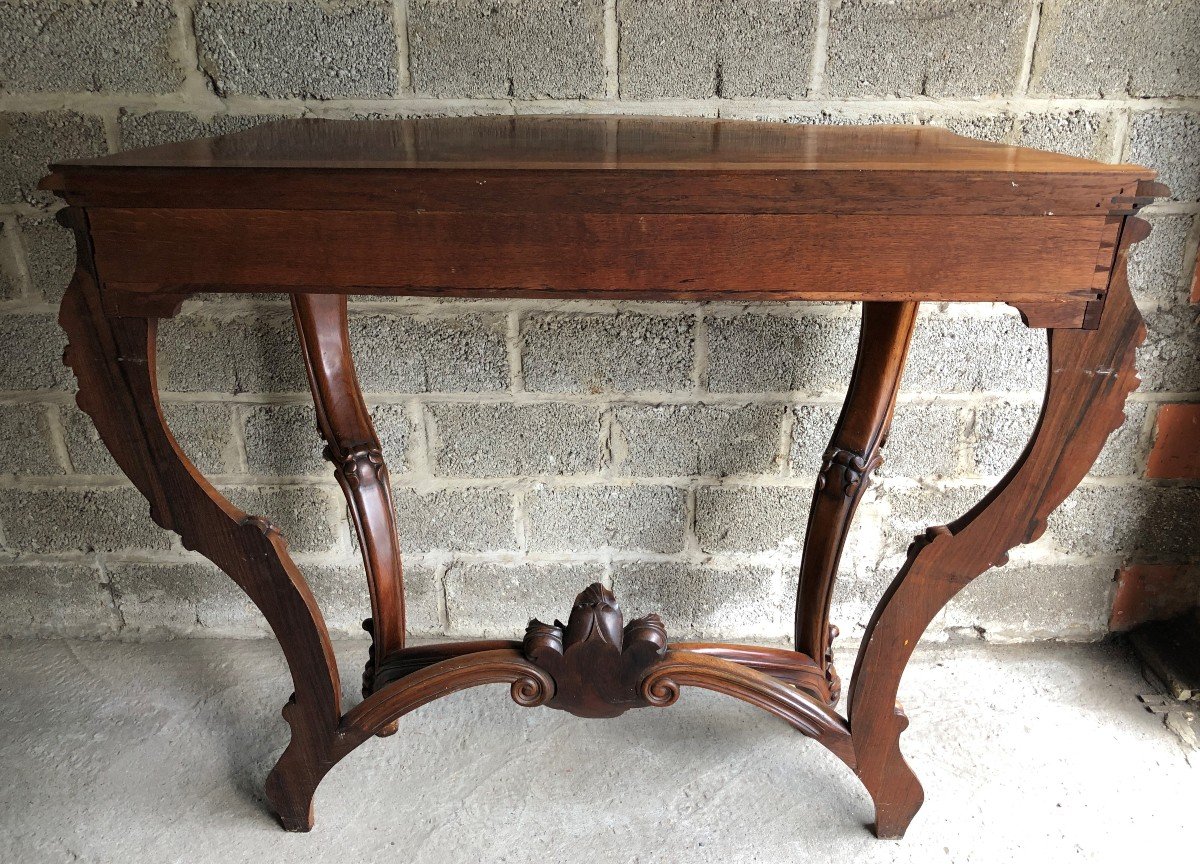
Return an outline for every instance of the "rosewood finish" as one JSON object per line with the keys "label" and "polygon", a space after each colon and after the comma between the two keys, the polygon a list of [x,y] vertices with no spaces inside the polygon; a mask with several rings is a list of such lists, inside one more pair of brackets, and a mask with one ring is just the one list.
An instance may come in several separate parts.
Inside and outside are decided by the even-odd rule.
{"label": "rosewood finish", "polygon": [[[901,676],[923,630],[954,593],[1043,531],[1048,516],[1083,477],[1121,417],[1125,397],[1135,387],[1134,350],[1145,332],[1124,275],[1129,246],[1149,233],[1135,211],[1165,191],[1148,170],[969,140],[929,127],[803,127],[679,118],[511,117],[360,122],[291,120],[225,136],[56,165],[44,184],[67,201],[61,217],[77,234],[78,264],[60,311],[79,397],[117,463],[148,500],[153,520],[222,568],[260,608],[285,652],[295,691],[283,710],[293,736],[267,780],[267,795],[286,829],[311,829],[313,796],[324,774],[369,737],[394,733],[403,714],[460,689],[503,682],[516,702],[600,718],[674,703],[685,686],[711,689],[757,705],[827,747],[855,772],[873,798],[878,836],[902,835],[922,803],[921,787],[898,748],[907,720],[895,699]],[[863,303],[857,358],[844,405],[817,480],[801,566],[795,621],[796,650],[710,643],[669,643],[667,624],[651,613],[625,624],[617,599],[600,583],[582,591],[565,623],[531,621],[523,640],[490,640],[407,647],[401,558],[386,464],[350,359],[346,294],[752,300],[855,300]],[[155,325],[196,292],[265,290],[289,292],[326,454],[349,504],[367,575],[372,643],[363,676],[363,701],[346,711],[321,611],[270,520],[234,508],[183,455],[161,415],[155,375]],[[1004,479],[970,512],[917,538],[867,628],[849,688],[847,717],[835,710],[843,686],[833,663],[830,599],[854,512],[882,455],[921,301],[1008,302],[1029,326],[1048,329],[1050,365],[1043,412],[1027,448]]]}

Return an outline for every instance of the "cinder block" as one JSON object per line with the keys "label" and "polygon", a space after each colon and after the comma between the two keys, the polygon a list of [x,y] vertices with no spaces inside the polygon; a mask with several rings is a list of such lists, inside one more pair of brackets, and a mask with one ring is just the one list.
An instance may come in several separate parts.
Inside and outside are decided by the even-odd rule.
{"label": "cinder block", "polygon": [[973,633],[989,641],[1014,642],[1055,640],[1068,641],[1092,641],[1107,636],[1107,620],[1112,601],[1114,566],[1099,563],[1078,565],[1063,563],[1027,565],[1014,563],[990,570],[976,579],[951,600],[935,625],[944,630]]}
{"label": "cinder block", "polygon": [[670,638],[746,638],[775,636],[782,630],[778,602],[774,595],[773,576],[771,568],[749,565],[727,568],[675,562],[626,564],[613,567],[612,583],[627,622],[654,611],[663,617]]}
{"label": "cinder block", "polygon": [[0,637],[87,637],[108,636],[116,633],[120,623],[112,604],[112,598],[101,574],[91,565],[60,563],[14,563],[0,565],[0,595],[5,599],[0,605]]}
{"label": "cinder block", "polygon": [[377,405],[370,408],[373,426],[380,441],[385,460],[393,477],[409,470],[411,466],[410,452],[411,442],[414,431],[413,422],[404,406],[398,405]]}
{"label": "cinder block", "polygon": [[[371,613],[367,582],[361,559],[349,555],[345,560],[329,563],[299,563],[299,568],[310,587],[331,636],[338,637],[363,637],[362,623]],[[406,567],[405,577],[411,576]]]}
{"label": "cinder block", "polygon": [[593,553],[603,549],[636,550],[664,553],[680,552],[683,548],[686,498],[684,490],[666,486],[604,487],[591,486],[574,488],[538,488],[526,495],[529,551],[538,552],[579,551]]}
{"label": "cinder block", "polygon": [[1200,310],[1195,306],[1177,306],[1146,315],[1148,337],[1137,353],[1137,370],[1142,383],[1140,389],[1146,391],[1200,392]]}
{"label": "cinder block", "polygon": [[509,492],[501,489],[451,489],[422,494],[409,489],[394,489],[393,497],[402,549],[412,552],[440,551],[473,552],[511,550],[516,548],[512,499]]}
{"label": "cinder block", "polygon": [[976,440],[973,447],[974,473],[995,477],[1002,476],[1012,467],[1032,435],[1040,412],[1040,404],[1003,402],[977,408],[974,413],[974,436]]}
{"label": "cinder block", "polygon": [[208,561],[198,560],[192,562],[130,563],[110,563],[107,568],[124,624],[122,635],[146,639],[198,636],[243,638],[269,635],[270,631],[262,615],[235,582]]}
{"label": "cinder block", "polygon": [[811,74],[813,44],[816,28],[817,4],[804,0],[754,0],[732,4],[715,0],[618,0],[617,13],[620,30],[620,89],[622,98],[647,99],[666,97],[693,98],[795,98],[807,95]]}
{"label": "cinder block", "polygon": [[1017,84],[1032,7],[1030,0],[842,0],[831,4],[826,79],[826,90],[836,96],[902,96],[969,97],[1011,93]]}
{"label": "cinder block", "polygon": [[1077,555],[1127,555],[1146,552],[1164,560],[1189,560],[1200,557],[1200,533],[1196,529],[1195,515],[1200,509],[1200,488],[1120,486],[1089,486],[1077,488],[1049,518],[1047,532],[1053,545],[1062,552]]}
{"label": "cinder block", "polygon": [[731,104],[727,107],[722,105],[721,118],[751,120],[758,122],[775,122],[791,124],[850,126],[883,124],[890,125],[917,125],[921,120],[916,113],[905,111],[864,111],[856,107],[836,107],[817,110],[809,108],[792,108],[780,105],[773,105],[769,107]]}
{"label": "cinder block", "polygon": [[945,128],[956,134],[975,139],[1001,143],[1010,142],[1013,136],[1016,122],[1012,115],[1003,114],[1001,115],[965,115],[935,116],[929,120],[929,125]]}
{"label": "cinder block", "polygon": [[[943,525],[966,513],[983,498],[991,487],[986,484],[973,485],[956,485],[941,489],[922,487],[910,489],[888,489],[880,492],[877,508],[880,512],[882,531],[879,539],[884,558],[903,554],[916,536],[923,535],[927,527]],[[894,567],[890,567],[891,562],[885,561],[883,569],[888,570],[894,575]]]}
{"label": "cinder block", "polygon": [[122,112],[118,120],[122,149],[144,148],[161,144],[228,134],[280,119],[279,115],[262,114],[252,115],[239,115],[217,114],[206,120],[185,112],[171,111],[155,111],[143,114]]}
{"label": "cinder block", "polygon": [[1021,146],[1103,161],[1111,161],[1111,137],[1112,117],[1078,109],[1077,110],[1026,115],[1019,119],[1020,131],[1017,142]]}
{"label": "cinder block", "polygon": [[695,320],[692,316],[665,316],[628,312],[614,314],[531,314],[524,323],[522,355],[526,387],[533,391],[597,393],[601,392],[668,391],[689,389],[694,356]]}
{"label": "cinder block", "polygon": [[[978,473],[989,476],[1002,476],[1013,466],[1032,434],[1041,408],[1035,404],[1016,404],[1005,402],[977,409],[975,419],[975,460]],[[1140,440],[1148,409],[1145,403],[1130,402],[1125,405],[1126,420],[1110,437],[1090,472],[1094,476],[1134,476],[1140,474],[1145,464],[1147,450]]]}
{"label": "cinder block", "polygon": [[397,48],[390,4],[371,0],[340,0],[334,3],[294,0],[285,4],[247,0],[206,0],[195,8],[194,25],[200,64],[216,93],[222,96],[241,94],[271,98],[378,98],[392,96],[398,89]]}
{"label": "cinder block", "polygon": [[614,451],[623,453],[617,467],[621,474],[647,476],[716,476],[771,473],[775,472],[781,425],[785,412],[784,405],[761,404],[740,406],[712,405],[626,405],[615,408]]}
{"label": "cinder block", "polygon": [[[344,636],[363,636],[362,623],[371,613],[367,581],[361,559],[348,560],[336,563],[302,564],[300,568],[308,581],[331,633]],[[423,564],[405,562],[404,569],[406,632],[411,635],[427,635],[440,634],[442,630],[438,609],[438,596],[441,589],[436,580],[434,569]]]}
{"label": "cinder block", "polygon": [[24,256],[18,234],[18,221],[15,216],[0,216],[0,300],[11,300],[22,296],[25,290]]}
{"label": "cinder block", "polygon": [[437,580],[435,570],[431,567],[416,563],[404,565],[405,604],[406,610],[406,633],[414,635],[423,635],[444,634],[444,629],[439,612],[439,599],[443,593],[442,584]]}
{"label": "cinder block", "polygon": [[20,230],[30,282],[35,293],[48,302],[60,302],[75,270],[75,243],[73,233],[52,220],[21,219]]}
{"label": "cinder block", "polygon": [[204,473],[227,473],[236,470],[231,412],[230,405],[219,403],[168,403],[163,405],[163,412],[169,428],[189,459]]}
{"label": "cinder block", "polygon": [[1188,236],[1193,224],[1193,216],[1149,216],[1153,231],[1148,238],[1132,246],[1128,262],[1128,276],[1131,289],[1139,302],[1166,305],[1177,303],[1181,305],[1187,302],[1187,284],[1190,267],[1185,258]]}
{"label": "cinder block", "polygon": [[66,337],[53,315],[34,314],[0,316],[0,390],[64,390],[74,385],[74,376],[61,360],[66,345]]}
{"label": "cinder block", "polygon": [[1200,96],[1200,7],[1190,2],[1122,2],[1118,0],[1055,0],[1043,4],[1030,91],[1042,95],[1087,97],[1132,95],[1141,97]]}
{"label": "cinder block", "polygon": [[701,549],[707,552],[733,552],[798,551],[802,548],[813,491],[806,487],[773,488],[769,487],[701,487],[696,494],[696,531]]}
{"label": "cinder block", "polygon": [[319,486],[283,486],[277,487],[237,486],[233,487],[221,487],[220,491],[235,505],[250,515],[265,517],[281,531],[290,551],[297,553],[342,551],[339,534],[334,528],[334,519],[342,517],[341,496],[337,489]]}
{"label": "cinder block", "polygon": [[1129,161],[1159,170],[1159,180],[1170,187],[1175,201],[1200,201],[1200,114],[1184,111],[1153,110],[1134,114],[1130,130]]}
{"label": "cinder block", "polygon": [[308,392],[301,352],[290,317],[265,311],[259,315],[239,315],[228,317],[213,317],[203,314],[186,314],[161,322],[159,339],[159,367],[160,389],[164,391],[189,392],[213,391],[231,393],[272,391],[277,392]]}
{"label": "cinder block", "polygon": [[63,426],[66,445],[73,472],[77,474],[100,476],[121,475],[121,471],[101,440],[93,422],[89,416],[74,406],[62,406],[58,409]]}
{"label": "cinder block", "polygon": [[746,314],[726,317],[712,317],[707,320],[709,347],[708,389],[718,392],[783,392],[799,390],[836,391],[844,389],[849,379],[856,347],[858,324],[855,319],[817,315]]}
{"label": "cinder block", "polygon": [[573,99],[604,96],[605,92],[603,0],[415,0],[409,5],[408,22],[412,84],[418,94],[442,97],[492,97]]}
{"label": "cinder block", "polygon": [[989,317],[949,317],[923,311],[919,315],[900,392],[957,393],[979,391],[1033,391],[1041,393],[1045,388],[1047,361],[1046,335],[1044,331],[1026,328],[1014,313]]}
{"label": "cinder block", "polygon": [[[841,653],[839,646],[845,642],[861,639],[874,610],[895,575],[895,568],[871,567],[856,571],[847,560],[848,555],[842,559],[834,586],[830,610],[830,622],[839,628],[839,640],[834,643],[835,663],[844,682],[853,668],[854,655]],[[788,566],[783,569],[783,592],[781,598],[781,637],[791,639],[794,629],[795,606],[798,584],[799,570],[798,561],[795,566]],[[858,530],[856,522],[847,544],[847,550],[852,549]]]}
{"label": "cinder block", "polygon": [[30,553],[46,553],[82,550],[111,551],[164,549],[170,545],[170,533],[159,528],[149,517],[149,506],[144,498],[131,487],[111,487],[96,489],[67,488],[30,490],[22,489],[0,490],[0,519],[7,547],[15,551]]}
{"label": "cinder block", "polygon": [[537,618],[548,623],[557,618],[565,618],[576,595],[590,584],[602,579],[603,567],[598,564],[556,564],[454,564],[447,571],[445,577],[447,609],[451,633],[464,635],[521,638],[530,619]]}
{"label": "cinder block", "polygon": [[50,438],[49,406],[36,404],[0,404],[0,474],[37,475],[59,475],[65,472],[53,451]]}
{"label": "cinder block", "polygon": [[171,32],[177,22],[170,0],[144,0],[136,4],[111,0],[83,3],[58,0],[26,0],[0,5],[0,83],[8,92],[99,91],[166,93],[179,88],[184,73],[171,54]]}
{"label": "cinder block", "polygon": [[793,410],[794,420],[790,458],[792,473],[797,476],[809,476],[815,479],[822,465],[824,453],[828,447],[840,410],[840,406],[821,404],[796,405]]}
{"label": "cinder block", "polygon": [[[242,638],[267,636],[271,634],[263,615],[231,578],[208,561],[197,558],[194,562],[110,563],[107,568],[124,624],[123,635],[146,639],[204,636]],[[300,567],[314,594],[331,636],[362,636],[362,621],[370,615],[369,595],[360,563],[349,560],[343,563],[304,564]],[[422,565],[406,568],[406,607],[410,632],[435,632],[439,625],[431,571]]]}
{"label": "cinder block", "polygon": [[552,403],[533,405],[447,403],[427,406],[435,429],[430,445],[436,474],[474,477],[585,474],[599,470],[599,411],[594,407]]}
{"label": "cinder block", "polygon": [[25,202],[42,206],[51,205],[56,199],[51,193],[37,190],[37,183],[46,175],[49,163],[65,159],[94,156],[104,153],[106,148],[103,124],[100,118],[68,111],[0,113],[0,202]]}
{"label": "cinder block", "polygon": [[500,314],[477,314],[418,316],[370,313],[352,316],[350,324],[352,346],[361,385],[366,391],[411,393],[440,392],[496,391],[508,388],[508,364],[505,343],[505,322]]}
{"label": "cinder block", "polygon": [[301,404],[297,405],[262,405],[248,409],[243,430],[247,468],[250,473],[278,476],[332,475],[332,466],[322,458],[323,443],[316,429],[315,413],[312,405]]}
{"label": "cinder block", "polygon": [[963,431],[958,406],[936,403],[930,404],[903,403],[896,406],[891,432],[883,455],[884,460],[878,475],[882,478],[900,477],[925,478],[941,476],[953,476],[958,473],[959,449]]}
{"label": "cinder block", "polygon": [[[262,405],[248,409],[243,432],[247,469],[251,473],[278,476],[333,476],[334,467],[323,458],[324,442],[317,430],[314,408],[310,404]],[[404,406],[376,406],[371,410],[373,422],[382,445],[385,461],[392,475],[403,473],[407,466],[407,440],[411,428]]]}
{"label": "cinder block", "polygon": [[[207,474],[226,473],[234,470],[231,406],[219,403],[184,404],[167,403],[162,406],[167,424],[185,453],[201,472]],[[90,417],[73,406],[60,408],[68,454],[74,473],[89,475],[118,475],[122,473],[101,440]]]}

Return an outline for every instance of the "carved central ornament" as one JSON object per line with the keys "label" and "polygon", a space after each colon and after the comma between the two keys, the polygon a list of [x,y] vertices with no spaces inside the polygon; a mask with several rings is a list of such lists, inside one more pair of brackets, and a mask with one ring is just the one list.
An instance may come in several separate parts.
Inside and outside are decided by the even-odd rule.
{"label": "carved central ornament", "polygon": [[631,708],[651,705],[640,693],[639,685],[649,669],[664,656],[667,642],[666,630],[659,616],[653,613],[637,619],[623,627],[623,616],[613,592],[596,582],[578,594],[566,625],[556,620],[552,626],[534,619],[529,624],[522,644],[525,658],[548,673],[555,681],[554,697],[545,704],[580,716],[597,718],[618,716]]}

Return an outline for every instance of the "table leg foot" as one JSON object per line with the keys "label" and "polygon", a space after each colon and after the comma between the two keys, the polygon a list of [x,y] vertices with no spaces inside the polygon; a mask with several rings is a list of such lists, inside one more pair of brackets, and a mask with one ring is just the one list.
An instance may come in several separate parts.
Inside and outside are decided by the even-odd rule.
{"label": "table leg foot", "polygon": [[873,801],[875,809],[875,820],[872,826],[873,833],[880,838],[901,838],[924,802],[924,793],[920,782],[904,758],[899,747],[899,737],[908,724],[907,716],[898,708],[892,716],[890,739],[888,744],[874,753],[859,755],[856,770]]}
{"label": "table leg foot", "polygon": [[267,777],[265,790],[272,809],[285,829],[289,831],[310,831],[314,824],[313,799],[318,785],[337,760],[329,758],[327,734],[314,719],[301,710],[294,694],[281,712],[291,728],[291,740]]}

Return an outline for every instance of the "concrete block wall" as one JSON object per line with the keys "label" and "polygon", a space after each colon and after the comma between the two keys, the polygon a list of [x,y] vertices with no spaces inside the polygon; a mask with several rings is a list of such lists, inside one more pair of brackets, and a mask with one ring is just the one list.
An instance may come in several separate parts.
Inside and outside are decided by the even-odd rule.
{"label": "concrete block wall", "polygon": [[[156,528],[74,404],[54,313],[71,270],[71,241],[51,219],[55,201],[34,188],[48,161],[234,130],[281,116],[366,117],[578,112],[699,115],[779,122],[936,124],[970,136],[1158,167],[1176,197],[1149,210],[1156,232],[1136,253],[1132,281],[1151,333],[1140,355],[1143,383],[1090,478],[1054,517],[1044,538],[968,589],[930,629],[929,638],[1096,639],[1106,632],[1117,568],[1185,565],[1200,560],[1200,479],[1146,476],[1164,406],[1200,403],[1200,341],[1189,291],[1200,233],[1200,6],[1191,0],[744,0],[91,0],[0,1],[0,634],[136,638],[263,634],[261,620],[229,580]],[[423,635],[516,635],[528,617],[564,615],[576,591],[595,578],[613,585],[630,614],[662,611],[673,635],[785,639],[812,485],[849,374],[858,314],[850,305],[391,300],[352,301],[355,355],[392,470],[407,567],[411,631]],[[357,632],[367,598],[343,501],[320,451],[287,307],[280,297],[194,299],[161,332],[161,381],[166,414],[186,450],[236,504],[279,522],[337,634]],[[1035,420],[1047,363],[1043,333],[1025,330],[1009,309],[961,305],[923,309],[885,467],[863,505],[843,563],[833,619],[851,639],[860,632],[912,535],[971,507],[1016,457]]]}

